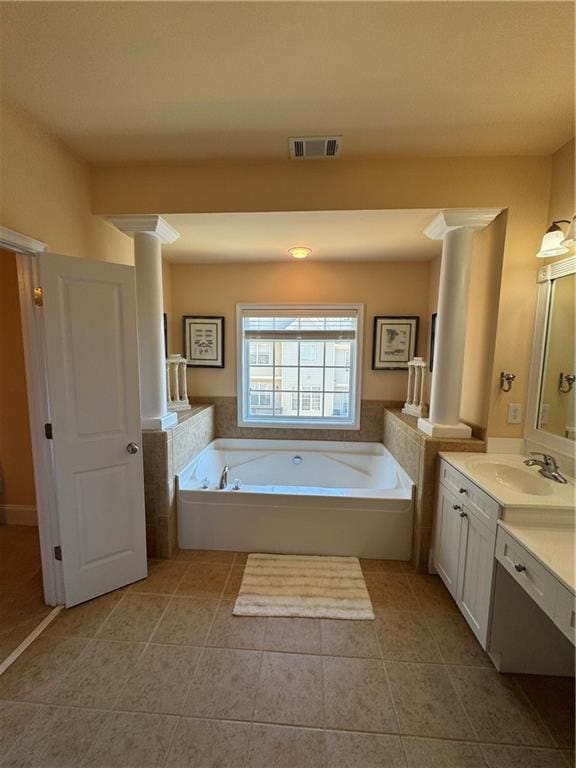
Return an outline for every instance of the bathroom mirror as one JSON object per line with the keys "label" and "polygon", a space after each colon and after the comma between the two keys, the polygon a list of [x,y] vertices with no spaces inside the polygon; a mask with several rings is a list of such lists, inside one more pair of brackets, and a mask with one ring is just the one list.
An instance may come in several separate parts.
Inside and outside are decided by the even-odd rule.
{"label": "bathroom mirror", "polygon": [[576,257],[571,257],[544,267],[538,270],[538,300],[536,317],[526,437],[550,448],[571,454],[575,453],[576,433],[576,351],[575,347]]}
{"label": "bathroom mirror", "polygon": [[575,300],[576,274],[569,274],[551,280],[547,323],[538,414],[538,429],[572,440],[576,440],[575,407],[576,397]]}

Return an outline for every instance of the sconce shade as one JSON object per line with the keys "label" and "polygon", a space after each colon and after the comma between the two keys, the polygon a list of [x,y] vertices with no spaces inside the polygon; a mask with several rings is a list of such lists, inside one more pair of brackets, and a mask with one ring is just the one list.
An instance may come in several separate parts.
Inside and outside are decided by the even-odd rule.
{"label": "sconce shade", "polygon": [[576,243],[576,216],[574,216],[571,221],[566,236],[562,242],[562,245],[568,248],[573,247]]}
{"label": "sconce shade", "polygon": [[543,237],[541,246],[539,252],[535,255],[539,258],[548,258],[556,256],[560,256],[568,253],[569,249],[563,243],[565,238],[564,233],[557,223],[553,223],[549,228]]}

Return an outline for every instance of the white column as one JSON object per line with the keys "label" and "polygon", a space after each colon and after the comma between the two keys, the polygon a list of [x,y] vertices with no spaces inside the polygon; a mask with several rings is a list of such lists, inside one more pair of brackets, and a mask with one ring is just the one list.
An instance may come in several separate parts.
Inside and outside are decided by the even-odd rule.
{"label": "white column", "polygon": [[141,422],[143,429],[162,430],[177,424],[177,414],[168,411],[163,322],[162,244],[174,242],[180,236],[164,219],[155,215],[113,217],[110,220],[119,230],[134,237],[135,266],[138,324]]}
{"label": "white column", "polygon": [[467,317],[473,234],[489,225],[502,209],[446,210],[439,214],[424,232],[429,238],[443,240],[434,359],[429,417],[419,419],[417,428],[434,437],[458,437],[467,438],[471,436],[471,428],[460,421],[460,413]]}

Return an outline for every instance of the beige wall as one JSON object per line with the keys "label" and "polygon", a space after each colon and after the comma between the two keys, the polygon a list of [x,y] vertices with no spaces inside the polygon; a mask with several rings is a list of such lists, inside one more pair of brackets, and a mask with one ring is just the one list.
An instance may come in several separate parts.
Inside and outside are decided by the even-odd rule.
{"label": "beige wall", "polygon": [[378,315],[415,315],[420,316],[419,351],[425,353],[428,335],[428,290],[429,264],[425,262],[399,263],[367,262],[284,262],[256,264],[172,264],[172,314],[171,352],[180,352],[182,341],[181,316],[187,314],[202,314],[223,315],[226,319],[226,367],[222,369],[189,370],[189,393],[194,396],[234,396],[236,392],[236,369],[235,304],[240,303],[363,303],[365,307],[362,395],[365,399],[382,400],[405,400],[406,374],[402,372],[374,372],[371,368],[373,316]]}
{"label": "beige wall", "polygon": [[518,376],[515,388],[515,400],[525,405],[535,302],[534,279],[534,255],[547,224],[552,160],[548,157],[485,158],[383,159],[315,163],[273,162],[198,163],[185,166],[135,167],[98,167],[93,170],[93,211],[101,213],[320,210],[461,207],[501,207],[508,210],[498,325],[490,387],[491,399],[488,429],[490,435],[521,437],[524,425],[506,425],[506,404],[497,393],[497,375],[500,370],[515,370]]}
{"label": "beige wall", "polygon": [[21,505],[35,505],[35,497],[25,377],[25,369],[20,316],[16,262],[14,254],[0,250],[0,456],[0,504]]}
{"label": "beige wall", "polygon": [[552,175],[548,214],[549,222],[560,219],[570,220],[575,214],[575,140],[573,139],[558,150],[552,157]]}
{"label": "beige wall", "polygon": [[110,225],[91,214],[90,186],[88,165],[74,157],[62,142],[49,133],[23,110],[4,100],[0,104],[0,225],[4,226],[46,242],[50,250],[67,255],[133,264],[131,240]]}

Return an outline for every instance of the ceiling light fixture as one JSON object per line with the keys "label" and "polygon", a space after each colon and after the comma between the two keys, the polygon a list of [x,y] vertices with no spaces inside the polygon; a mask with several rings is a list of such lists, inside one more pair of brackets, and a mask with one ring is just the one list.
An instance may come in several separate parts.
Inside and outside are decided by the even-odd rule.
{"label": "ceiling light fixture", "polygon": [[304,259],[308,257],[311,253],[311,249],[307,247],[300,246],[298,247],[293,247],[287,250],[293,258],[298,259]]}
{"label": "ceiling light fixture", "polygon": [[[540,249],[536,256],[539,258],[549,258],[563,255],[569,252],[569,247],[568,238],[571,237],[573,243],[574,237],[574,218],[571,222],[567,220],[559,220],[553,221],[543,237]],[[559,225],[563,223],[570,225],[567,236],[565,236],[563,230]]]}

